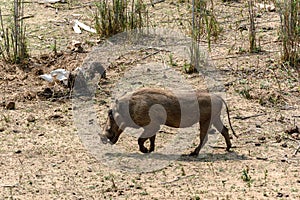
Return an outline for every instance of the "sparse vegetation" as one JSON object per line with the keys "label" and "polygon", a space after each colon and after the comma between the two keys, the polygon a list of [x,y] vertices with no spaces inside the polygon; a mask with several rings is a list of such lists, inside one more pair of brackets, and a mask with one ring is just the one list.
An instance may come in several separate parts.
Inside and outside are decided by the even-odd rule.
{"label": "sparse vegetation", "polygon": [[99,2],[95,3],[96,7],[96,13],[94,17],[95,21],[95,28],[97,32],[100,36],[107,37],[128,30],[140,28],[147,25],[147,19],[148,15],[147,14],[146,7],[142,0],[136,0],[129,1],[119,0],[107,1],[109,0],[104,0]]}
{"label": "sparse vegetation", "polygon": [[281,25],[280,28],[280,36],[282,44],[282,61],[288,63],[290,66],[294,67],[298,70],[299,76],[300,64],[300,20],[299,16],[300,10],[300,1],[296,0],[284,0],[283,2],[281,1],[275,1],[276,5],[277,5],[280,16]]}
{"label": "sparse vegetation", "polygon": [[214,2],[211,0],[195,0],[195,5],[193,5],[193,18],[192,22],[193,38],[198,42],[200,42],[204,37],[206,41],[207,41],[209,50],[211,49],[211,42],[217,40],[222,30],[220,24],[217,20],[217,18],[214,11]]}
{"label": "sparse vegetation", "polygon": [[245,169],[243,169],[241,179],[245,182],[246,182],[248,187],[250,187],[253,181],[252,177],[249,175],[249,168],[247,165]]}
{"label": "sparse vegetation", "polygon": [[248,3],[249,20],[250,21],[249,36],[249,50],[252,54],[253,53],[257,52],[256,35],[255,20],[255,18],[254,4],[253,0],[249,0]]}
{"label": "sparse vegetation", "polygon": [[6,62],[15,63],[20,63],[24,61],[24,60],[28,58],[27,46],[26,41],[26,27],[24,23],[24,0],[14,0],[12,15],[13,16],[9,15],[7,19],[4,21],[2,12],[0,7],[0,24],[1,22],[0,31],[2,35],[2,39],[0,41],[0,54]]}
{"label": "sparse vegetation", "polygon": [[172,54],[169,54],[169,62],[170,66],[177,66],[177,63],[174,61],[173,56]]}

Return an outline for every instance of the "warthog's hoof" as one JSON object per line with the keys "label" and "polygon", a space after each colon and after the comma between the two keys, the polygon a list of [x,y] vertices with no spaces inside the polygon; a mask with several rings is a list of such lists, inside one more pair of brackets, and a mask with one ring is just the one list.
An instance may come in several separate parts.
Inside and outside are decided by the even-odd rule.
{"label": "warthog's hoof", "polygon": [[190,153],[189,156],[197,157],[199,153],[198,153],[194,151]]}
{"label": "warthog's hoof", "polygon": [[140,148],[140,151],[143,153],[149,153],[149,150],[147,148],[143,147],[144,148]]}
{"label": "warthog's hoof", "polygon": [[154,151],[154,147],[150,147],[149,152],[149,153]]}
{"label": "warthog's hoof", "polygon": [[230,145],[226,147],[226,151],[228,151],[229,152],[231,147],[233,146]]}

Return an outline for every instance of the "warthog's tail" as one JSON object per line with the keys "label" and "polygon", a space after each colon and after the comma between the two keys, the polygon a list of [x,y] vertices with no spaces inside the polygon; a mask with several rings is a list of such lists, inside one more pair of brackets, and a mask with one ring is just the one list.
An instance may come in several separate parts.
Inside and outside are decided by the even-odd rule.
{"label": "warthog's tail", "polygon": [[232,127],[230,118],[229,111],[227,104],[223,98],[221,96],[220,98],[224,104],[225,105],[228,118],[228,121],[233,134],[237,139],[238,137],[233,129],[233,127]]}

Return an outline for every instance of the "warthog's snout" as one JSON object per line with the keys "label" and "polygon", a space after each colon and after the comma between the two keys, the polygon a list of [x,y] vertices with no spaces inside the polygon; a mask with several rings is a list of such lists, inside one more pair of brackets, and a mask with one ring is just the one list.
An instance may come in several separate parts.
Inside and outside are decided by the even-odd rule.
{"label": "warthog's snout", "polygon": [[110,140],[105,136],[107,135],[100,135],[100,138],[103,144],[106,144],[110,142]]}
{"label": "warthog's snout", "polygon": [[109,138],[107,135],[107,140],[112,146],[114,144],[118,141],[118,137],[110,136]]}
{"label": "warthog's snout", "polygon": [[[120,135],[123,131],[118,125],[116,121],[115,122],[115,117],[113,115],[113,111],[111,108],[108,112],[108,120],[106,124],[105,129],[104,128],[106,138],[109,140],[110,144],[115,144],[118,140]],[[116,115],[116,118],[118,118],[118,115]]]}

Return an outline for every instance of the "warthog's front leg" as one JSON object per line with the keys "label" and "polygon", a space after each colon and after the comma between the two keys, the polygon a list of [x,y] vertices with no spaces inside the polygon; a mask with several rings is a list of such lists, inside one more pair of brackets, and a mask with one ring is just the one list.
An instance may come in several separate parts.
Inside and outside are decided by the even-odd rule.
{"label": "warthog's front leg", "polygon": [[[156,133],[159,129],[159,126],[154,129],[148,129],[144,130],[144,131],[138,139],[139,150],[143,153],[146,153],[153,152],[155,148],[155,143]],[[148,138],[150,141],[150,149],[148,150],[144,145],[144,144],[147,140]]]}
{"label": "warthog's front leg", "polygon": [[155,149],[155,141],[156,135],[155,135],[151,137],[150,138],[150,147],[149,152],[153,152]]}
{"label": "warthog's front leg", "polygon": [[[156,135],[153,136],[149,138],[142,138],[140,137],[138,140],[139,148],[142,153],[149,153],[154,151],[155,147],[155,139]],[[144,142],[145,143],[147,139],[151,140],[150,141],[150,148],[149,150],[144,146]]]}
{"label": "warthog's front leg", "polygon": [[149,138],[140,138],[142,137],[138,138],[138,140],[139,150],[143,153],[148,153],[149,151],[148,150],[144,145],[145,141]]}

